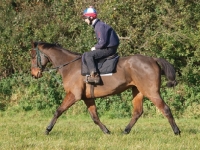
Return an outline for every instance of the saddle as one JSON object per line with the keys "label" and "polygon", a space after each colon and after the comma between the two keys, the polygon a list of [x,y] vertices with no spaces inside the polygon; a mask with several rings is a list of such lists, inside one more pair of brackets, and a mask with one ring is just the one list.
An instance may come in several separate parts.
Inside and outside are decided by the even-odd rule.
{"label": "saddle", "polygon": [[[119,57],[118,53],[115,53],[115,54],[106,58],[100,59],[95,60],[95,64],[99,74],[100,74],[100,76],[103,74],[108,74],[116,72],[116,67]],[[85,54],[83,54],[82,57],[82,63],[81,70],[81,74],[84,76],[90,75],[90,73],[85,60]]]}
{"label": "saddle", "polygon": [[[95,60],[95,64],[99,74],[100,74],[101,77],[104,74],[108,74],[116,72],[116,67],[119,57],[117,53],[115,53],[115,54],[106,58]],[[81,73],[84,77],[85,75],[85,80],[84,80],[87,84],[88,82],[87,83],[88,80],[88,76],[90,76],[90,73],[85,60],[85,54],[83,54],[82,57]],[[94,88],[95,84],[91,84],[90,82],[90,92],[91,98],[94,98]]]}

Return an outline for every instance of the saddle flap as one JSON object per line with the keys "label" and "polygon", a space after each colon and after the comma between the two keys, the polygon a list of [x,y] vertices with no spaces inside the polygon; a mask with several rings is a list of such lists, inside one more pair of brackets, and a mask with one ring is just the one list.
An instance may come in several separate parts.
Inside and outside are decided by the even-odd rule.
{"label": "saddle flap", "polygon": [[[116,68],[116,67],[119,57],[118,53],[115,53],[115,54],[106,58],[96,60],[95,62],[97,69],[100,74],[105,74],[114,73]],[[85,55],[83,54],[82,58],[81,73],[83,76],[88,75],[90,74],[85,60]]]}
{"label": "saddle flap", "polygon": [[112,59],[118,57],[119,57],[118,53],[116,53],[106,58],[107,60]]}

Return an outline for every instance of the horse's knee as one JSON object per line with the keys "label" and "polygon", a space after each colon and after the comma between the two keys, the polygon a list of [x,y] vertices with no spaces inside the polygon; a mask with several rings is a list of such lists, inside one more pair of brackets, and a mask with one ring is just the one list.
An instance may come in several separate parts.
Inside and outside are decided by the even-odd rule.
{"label": "horse's knee", "polygon": [[92,117],[92,119],[95,124],[99,124],[99,119],[96,117]]}
{"label": "horse's knee", "polygon": [[54,114],[54,117],[58,118],[58,117],[62,115],[63,111],[62,109],[58,108]]}
{"label": "horse's knee", "polygon": [[164,110],[164,115],[167,117],[172,117],[171,111],[169,107],[170,106],[165,105]]}
{"label": "horse's knee", "polygon": [[141,111],[134,111],[133,117],[137,119],[143,114],[143,110],[139,110]]}

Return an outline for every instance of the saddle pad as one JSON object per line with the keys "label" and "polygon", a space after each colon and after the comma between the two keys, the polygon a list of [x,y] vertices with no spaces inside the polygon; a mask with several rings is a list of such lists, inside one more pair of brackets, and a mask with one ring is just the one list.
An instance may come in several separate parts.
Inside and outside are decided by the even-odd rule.
{"label": "saddle pad", "polygon": [[[108,58],[101,60],[96,61],[98,60],[96,60],[95,64],[98,70],[98,73],[101,74],[107,74],[116,72],[116,67],[119,57],[117,54],[115,57],[110,59],[111,58],[107,59]],[[82,58],[81,73],[83,76],[87,75],[91,74],[90,73],[86,64],[85,59],[85,55],[83,54]]]}

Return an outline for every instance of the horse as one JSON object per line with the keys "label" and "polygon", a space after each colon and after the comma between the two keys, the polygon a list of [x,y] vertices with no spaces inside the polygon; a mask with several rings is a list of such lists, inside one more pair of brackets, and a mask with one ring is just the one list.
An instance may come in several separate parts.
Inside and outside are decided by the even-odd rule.
{"label": "horse", "polygon": [[110,134],[110,132],[104,124],[100,121],[97,110],[95,102],[95,98],[101,98],[112,95],[120,93],[128,89],[132,89],[132,97],[133,95],[132,103],[134,107],[132,113],[132,117],[130,121],[123,131],[124,134],[128,134],[137,121],[143,113],[143,100],[144,96],[148,98],[162,113],[168,120],[175,135],[180,135],[181,132],[178,127],[173,116],[169,107],[164,101],[161,97],[160,93],[161,79],[161,75],[165,75],[168,82],[168,86],[174,87],[176,84],[175,76],[176,78],[175,70],[172,64],[171,64],[166,60],[162,58],[155,58],[142,55],[138,54],[133,55],[119,58],[118,63],[116,67],[116,72],[111,76],[101,76],[102,84],[94,86],[93,96],[91,95],[90,90],[91,85],[84,82],[85,77],[81,75],[81,65],[82,61],[81,59],[82,55],[78,53],[70,51],[57,44],[48,43],[44,42],[32,42],[32,47],[30,51],[31,55],[31,75],[36,78],[40,78],[45,70],[46,69],[46,65],[50,62],[57,71],[58,71],[62,78],[63,86],[66,92],[66,95],[60,106],[56,110],[52,119],[46,128],[45,133],[48,135],[53,128],[56,123],[57,119],[74,104],[79,100],[83,100],[87,108],[94,123],[99,126],[102,131],[106,134]]}

